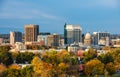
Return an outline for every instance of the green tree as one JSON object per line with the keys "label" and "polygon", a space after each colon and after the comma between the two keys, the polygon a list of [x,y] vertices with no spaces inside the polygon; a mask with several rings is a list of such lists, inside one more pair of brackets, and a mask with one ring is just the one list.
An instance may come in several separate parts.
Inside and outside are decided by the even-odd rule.
{"label": "green tree", "polygon": [[33,77],[33,72],[34,74],[33,67],[31,66],[27,66],[25,67],[22,69],[21,69],[20,73],[21,71],[21,76],[24,77]]}
{"label": "green tree", "polygon": [[107,64],[111,62],[114,62],[114,60],[111,54],[112,53],[105,53],[107,54],[103,54],[97,57],[100,61],[106,65]]}
{"label": "green tree", "polygon": [[82,58],[84,63],[85,63],[97,57],[97,54],[92,47],[91,49],[90,47],[89,51],[83,53],[83,57]]}
{"label": "green tree", "polygon": [[26,52],[24,53],[19,53],[16,58],[16,63],[27,63],[25,62],[31,63],[32,60],[34,56],[34,54],[30,52]]}
{"label": "green tree", "polygon": [[20,73],[20,70],[16,69],[7,69],[4,73],[4,77],[22,77]]}
{"label": "green tree", "polygon": [[12,56],[10,52],[0,52],[0,63],[2,63],[7,66],[11,65],[13,62]]}
{"label": "green tree", "polygon": [[106,73],[109,72],[111,70],[108,71],[107,68],[107,64],[112,63],[114,63],[114,60],[111,53],[109,52],[105,54],[103,54],[97,57],[103,64],[104,62],[105,67],[104,65],[104,75],[105,77],[109,74]]}

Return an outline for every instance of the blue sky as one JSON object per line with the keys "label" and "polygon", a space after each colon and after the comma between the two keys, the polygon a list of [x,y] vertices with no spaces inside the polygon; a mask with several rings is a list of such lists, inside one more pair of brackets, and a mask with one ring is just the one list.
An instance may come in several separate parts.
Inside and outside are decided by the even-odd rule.
{"label": "blue sky", "polygon": [[0,34],[3,33],[8,33],[11,31],[19,31],[24,32],[24,25],[27,24],[38,24],[40,27],[40,32],[47,32],[56,33],[60,33],[60,34],[64,32],[64,25],[66,21],[69,24],[76,24],[81,26],[83,30],[83,33],[89,32],[100,31],[107,31],[112,33],[113,34],[120,34],[120,0],[0,0]]}

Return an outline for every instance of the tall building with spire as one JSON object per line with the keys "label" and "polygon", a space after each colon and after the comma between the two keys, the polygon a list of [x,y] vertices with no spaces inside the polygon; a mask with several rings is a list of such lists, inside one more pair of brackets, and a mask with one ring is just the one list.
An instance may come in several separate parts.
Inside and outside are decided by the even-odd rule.
{"label": "tall building with spire", "polygon": [[64,38],[65,44],[69,44],[82,42],[82,27],[81,29],[80,25],[67,25],[65,22],[64,29]]}

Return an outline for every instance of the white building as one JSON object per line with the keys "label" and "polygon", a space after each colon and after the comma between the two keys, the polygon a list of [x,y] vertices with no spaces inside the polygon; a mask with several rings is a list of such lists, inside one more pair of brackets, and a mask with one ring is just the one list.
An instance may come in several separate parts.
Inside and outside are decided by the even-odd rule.
{"label": "white building", "polygon": [[37,40],[37,42],[43,42],[46,47],[48,43],[48,35],[38,35]]}
{"label": "white building", "polygon": [[68,46],[68,52],[72,52],[77,54],[77,52],[80,48],[80,46],[78,45],[74,45],[76,44]]}
{"label": "white building", "polygon": [[15,45],[15,49],[19,51],[21,50],[25,50],[26,48],[26,47],[23,43],[19,42],[16,42]]}
{"label": "white building", "polygon": [[96,45],[103,44],[108,46],[110,42],[110,33],[108,32],[93,32],[93,44]]}

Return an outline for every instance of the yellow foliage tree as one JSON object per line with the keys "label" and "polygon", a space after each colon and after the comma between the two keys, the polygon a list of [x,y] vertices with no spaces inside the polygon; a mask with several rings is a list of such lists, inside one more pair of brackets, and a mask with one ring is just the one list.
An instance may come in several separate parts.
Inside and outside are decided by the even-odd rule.
{"label": "yellow foliage tree", "polygon": [[85,65],[85,72],[88,76],[93,75],[99,75],[103,73],[104,65],[102,62],[97,59],[95,59],[88,61]]}
{"label": "yellow foliage tree", "polygon": [[20,69],[19,65],[15,64],[13,64],[8,67],[11,69]]}
{"label": "yellow foliage tree", "polygon": [[0,64],[0,73],[6,70],[6,67],[2,64]]}
{"label": "yellow foliage tree", "polygon": [[116,72],[115,65],[111,62],[106,65],[106,69],[109,74],[110,75],[114,74]]}

